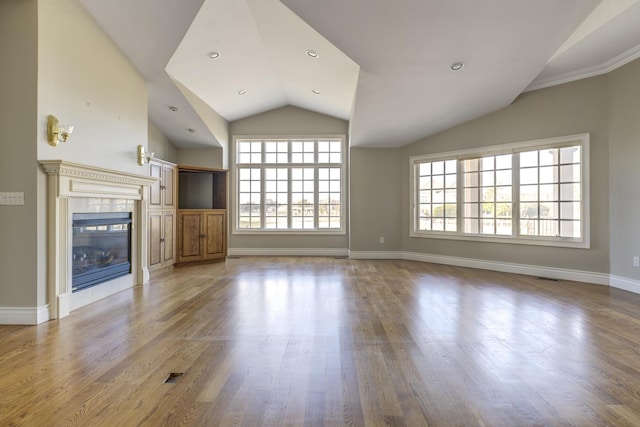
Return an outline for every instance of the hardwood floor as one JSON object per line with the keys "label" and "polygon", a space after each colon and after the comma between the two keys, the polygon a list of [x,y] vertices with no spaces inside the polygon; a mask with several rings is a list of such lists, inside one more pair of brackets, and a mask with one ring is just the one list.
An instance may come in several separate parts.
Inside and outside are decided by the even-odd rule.
{"label": "hardwood floor", "polygon": [[[322,425],[491,426],[640,426],[640,296],[598,285],[540,280],[530,277],[405,261],[365,261],[325,258],[240,258],[217,264],[182,268],[154,275],[149,285],[121,293],[73,312],[68,318],[32,327],[0,326],[0,425],[34,426]],[[172,383],[164,383],[171,373],[184,373]]]}

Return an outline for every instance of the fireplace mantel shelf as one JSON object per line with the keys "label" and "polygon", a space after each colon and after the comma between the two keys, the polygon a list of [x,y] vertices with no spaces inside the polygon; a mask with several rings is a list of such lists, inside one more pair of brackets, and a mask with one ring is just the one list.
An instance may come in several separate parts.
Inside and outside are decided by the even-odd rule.
{"label": "fireplace mantel shelf", "polygon": [[123,183],[148,185],[156,181],[158,178],[152,178],[146,175],[141,175],[128,173],[86,165],[79,164],[60,160],[44,160],[39,162],[47,174],[55,174],[69,176],[75,176],[93,179],[122,182]]}

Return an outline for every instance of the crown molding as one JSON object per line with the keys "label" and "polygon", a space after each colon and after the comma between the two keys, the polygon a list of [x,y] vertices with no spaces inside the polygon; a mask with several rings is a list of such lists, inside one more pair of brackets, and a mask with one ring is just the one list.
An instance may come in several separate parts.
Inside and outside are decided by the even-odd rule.
{"label": "crown molding", "polygon": [[640,45],[638,45],[601,64],[553,76],[543,79],[533,81],[523,92],[528,92],[553,86],[609,73],[623,66],[636,59],[640,58]]}

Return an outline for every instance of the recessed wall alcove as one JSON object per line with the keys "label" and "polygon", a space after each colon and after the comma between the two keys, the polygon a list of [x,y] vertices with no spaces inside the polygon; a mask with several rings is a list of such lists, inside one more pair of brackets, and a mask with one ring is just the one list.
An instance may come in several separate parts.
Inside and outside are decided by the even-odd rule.
{"label": "recessed wall alcove", "polygon": [[[156,179],[147,176],[127,173],[57,160],[39,162],[47,174],[47,289],[50,318],[59,318],[67,316],[71,311],[112,294],[148,281],[149,277],[147,266],[147,203],[149,187]],[[72,248],[73,214],[90,212],[129,212],[131,219],[131,272],[116,279],[76,292],[72,292]]]}

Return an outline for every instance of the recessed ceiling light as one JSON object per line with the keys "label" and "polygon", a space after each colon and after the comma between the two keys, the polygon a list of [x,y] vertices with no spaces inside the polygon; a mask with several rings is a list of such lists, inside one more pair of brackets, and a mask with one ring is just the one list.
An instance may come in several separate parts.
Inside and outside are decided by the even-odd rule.
{"label": "recessed ceiling light", "polygon": [[222,55],[219,52],[215,51],[210,51],[212,52],[208,52],[207,56],[211,59],[217,59]]}
{"label": "recessed ceiling light", "polygon": [[318,91],[320,90],[314,89],[311,91],[315,94],[319,94],[322,92]]}
{"label": "recessed ceiling light", "polygon": [[319,57],[319,53],[317,51],[313,50],[306,50],[306,54],[309,56],[313,58],[317,58]]}
{"label": "recessed ceiling light", "polygon": [[170,106],[168,107],[171,111],[175,112],[178,111],[178,108],[174,106]]}
{"label": "recessed ceiling light", "polygon": [[239,90],[237,92],[238,95],[243,95],[247,93],[247,91],[243,89]]}
{"label": "recessed ceiling light", "polygon": [[453,71],[459,71],[464,68],[464,63],[462,62],[456,62],[452,64],[450,68],[452,72]]}
{"label": "recessed ceiling light", "polygon": [[190,128],[187,130],[191,133],[196,133],[196,129],[192,128]]}

